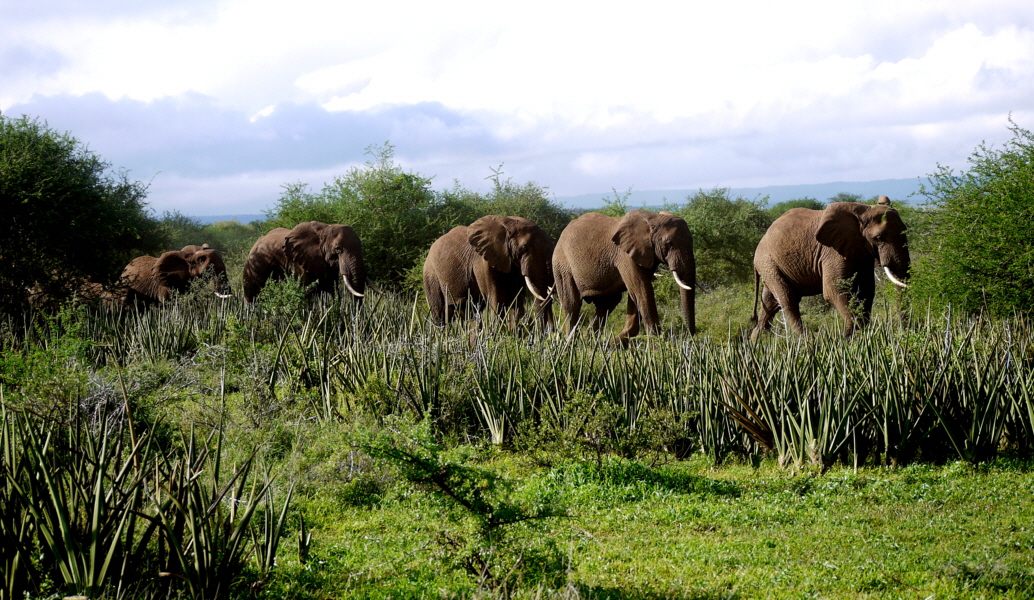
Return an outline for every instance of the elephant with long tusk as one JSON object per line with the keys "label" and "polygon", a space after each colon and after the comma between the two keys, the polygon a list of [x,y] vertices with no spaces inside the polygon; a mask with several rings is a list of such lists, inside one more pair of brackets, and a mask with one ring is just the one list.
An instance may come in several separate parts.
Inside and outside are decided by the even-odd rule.
{"label": "elephant with long tusk", "polygon": [[652,281],[659,265],[664,264],[670,268],[679,287],[681,307],[689,333],[696,334],[694,288],[696,269],[692,235],[684,219],[667,212],[654,213],[644,210],[631,210],[623,217],[612,217],[597,213],[587,213],[570,223],[561,234],[553,258],[553,269],[556,279],[556,295],[568,319],[568,333],[573,332],[584,301],[595,305],[596,313],[593,326],[599,332],[609,315],[620,303],[624,293],[628,292],[626,324],[614,341],[625,344],[629,338],[638,334],[641,322],[650,334],[659,333],[659,319]]}
{"label": "elephant with long tusk", "polygon": [[536,314],[541,326],[552,327],[551,295],[554,282],[550,263],[554,242],[541,227],[526,219],[514,216],[488,215],[469,225],[455,227],[432,244],[423,267],[423,284],[432,319],[438,324],[444,324],[452,315],[457,307],[469,302],[479,308],[488,307],[500,313],[513,309],[512,316],[515,320],[523,317],[525,300],[528,294],[535,300]]}
{"label": "elephant with long tusk", "polygon": [[243,272],[245,302],[252,303],[269,279],[280,279],[286,276],[297,277],[303,286],[316,285],[309,293],[334,293],[338,277],[357,303],[364,299],[367,273],[362,254],[362,243],[351,226],[313,221],[298,224],[292,229],[276,228],[257,240],[250,251]]}
{"label": "elephant with long tusk", "polygon": [[184,293],[192,282],[208,273],[213,274],[213,293],[220,298],[230,298],[226,267],[220,252],[206,244],[200,246],[196,245],[189,245],[180,250],[168,251],[158,257],[148,256],[137,257],[126,266],[120,279],[123,292],[122,303],[128,307],[138,304],[151,304],[164,302],[170,298],[174,292]]}
{"label": "elephant with long tusk", "polygon": [[[878,263],[889,280],[900,287],[906,287],[910,262],[905,225],[887,197],[881,196],[876,205],[856,203],[832,203],[823,210],[796,208],[786,212],[772,224],[760,242],[755,253],[755,298],[754,309],[757,321],[752,338],[769,328],[771,320],[780,309],[784,311],[788,325],[800,335],[804,332],[799,306],[801,297],[820,294],[835,307],[845,321],[845,335],[850,336],[857,325],[850,306],[852,298],[861,302],[861,323],[869,319],[875,292],[874,266]],[[758,315],[758,282],[765,284],[761,299],[761,311]]]}

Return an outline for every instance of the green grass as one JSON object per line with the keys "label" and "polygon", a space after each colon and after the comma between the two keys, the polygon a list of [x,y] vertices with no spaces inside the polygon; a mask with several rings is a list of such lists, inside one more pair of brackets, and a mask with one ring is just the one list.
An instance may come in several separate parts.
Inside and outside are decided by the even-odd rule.
{"label": "green grass", "polygon": [[[1027,465],[999,464],[977,468],[960,463],[899,469],[836,469],[821,476],[792,476],[769,460],[756,469],[742,464],[715,471],[700,457],[653,470],[628,461],[608,460],[602,469],[585,462],[570,462],[551,469],[532,466],[518,456],[503,454],[489,458],[487,465],[517,477],[517,495],[551,495],[568,506],[571,516],[525,534],[531,539],[552,538],[565,554],[567,584],[588,598],[790,598],[813,597],[864,598],[1028,598],[1034,590],[1034,476]],[[438,533],[451,526],[439,501],[401,489],[371,508],[350,508],[317,496],[303,503],[317,541],[308,567],[286,559],[275,586],[303,598],[436,596],[439,589],[460,597],[476,592],[476,583],[453,572],[437,570]],[[520,588],[519,597],[563,595],[565,589]]]}
{"label": "green grass", "polygon": [[[191,293],[158,310],[126,314],[67,309],[58,316],[0,323],[0,384],[9,414],[62,431],[73,415],[89,432],[103,432],[94,415],[131,408],[137,432],[151,440],[141,518],[157,514],[151,491],[170,485],[153,465],[176,465],[185,458],[185,440],[220,433],[221,447],[209,449],[227,472],[252,464],[250,481],[222,500],[209,467],[198,481],[218,516],[240,499],[261,505],[234,538],[246,560],[227,597],[302,598],[369,597],[675,598],[832,597],[865,598],[1022,598],[1034,596],[1034,476],[1030,456],[1034,439],[1034,328],[1024,317],[993,321],[920,314],[900,319],[897,295],[878,296],[873,325],[844,341],[838,316],[819,304],[807,307],[808,338],[772,334],[754,344],[744,340],[753,293],[745,288],[722,288],[699,298],[700,336],[683,336],[677,312],[664,316],[671,328],[658,337],[641,336],[624,351],[586,332],[573,340],[491,318],[475,329],[463,320],[441,330],[429,324],[420,298],[373,294],[359,311],[347,300],[306,300],[290,283],[272,287],[256,309]],[[34,559],[29,596],[44,597],[52,590],[75,590],[33,540],[32,528],[18,532]],[[29,471],[5,458],[0,470],[0,527],[5,533],[32,521],[9,482]],[[160,557],[148,555],[136,580],[143,598],[161,596]],[[400,469],[398,453],[369,451],[376,440],[425,453],[424,470]],[[271,532],[293,488],[273,565]],[[96,499],[111,485],[118,499],[117,479],[109,476],[90,489]],[[89,586],[115,598],[115,575]],[[258,494],[268,481],[272,496]],[[182,561],[198,553],[187,546]]]}

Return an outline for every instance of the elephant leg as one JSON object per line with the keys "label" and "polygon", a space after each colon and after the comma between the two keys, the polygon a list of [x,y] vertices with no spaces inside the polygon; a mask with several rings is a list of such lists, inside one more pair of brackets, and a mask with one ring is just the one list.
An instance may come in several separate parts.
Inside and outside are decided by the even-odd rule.
{"label": "elephant leg", "polygon": [[592,326],[594,331],[598,333],[602,330],[605,325],[610,313],[615,309],[620,302],[622,297],[621,293],[604,296],[600,296],[593,299],[595,310],[595,315]]}
{"label": "elephant leg", "polygon": [[[857,328],[865,325],[871,313],[872,301],[875,289],[874,279],[870,275],[871,282],[865,278],[866,272],[858,272],[854,275],[824,283],[823,295],[835,308],[845,322],[845,337],[851,337]],[[852,280],[850,292],[844,290],[842,281]],[[862,302],[859,307],[858,301]]]}
{"label": "elephant leg", "polygon": [[555,326],[551,300],[544,303],[536,299],[533,304],[535,312],[536,319],[542,331],[547,332],[553,330]]}
{"label": "elephant leg", "polygon": [[825,297],[835,308],[845,322],[845,326],[844,333],[845,337],[850,337],[853,333],[855,328],[854,315],[850,306],[851,295],[845,292],[839,290]]}
{"label": "elephant leg", "polygon": [[447,305],[447,300],[437,280],[429,275],[425,275],[423,279],[426,300],[427,300],[432,320],[436,325],[441,326],[445,325],[446,321]]}
{"label": "elephant leg", "polygon": [[756,339],[758,335],[770,328],[771,320],[779,310],[779,303],[768,287],[764,287],[761,296],[761,306],[757,323],[751,336],[752,339]]}
{"label": "elephant leg", "polygon": [[566,315],[567,323],[566,329],[568,336],[572,335],[576,327],[582,304],[582,298],[568,272],[555,271],[555,294],[559,301],[562,311]]}
{"label": "elephant leg", "polygon": [[794,288],[792,284],[780,276],[772,282],[771,289],[771,293],[781,308],[789,328],[799,335],[804,335],[805,332],[800,313],[800,304],[801,296]]}
{"label": "elephant leg", "polygon": [[254,267],[250,264],[246,264],[244,270],[243,276],[244,282],[244,298],[247,303],[252,303],[264,287],[270,278],[276,279],[278,274],[275,270]]}
{"label": "elephant leg", "polygon": [[612,341],[621,345],[627,347],[628,339],[637,335],[640,331],[640,310],[630,293],[626,305],[626,321],[623,329]]}

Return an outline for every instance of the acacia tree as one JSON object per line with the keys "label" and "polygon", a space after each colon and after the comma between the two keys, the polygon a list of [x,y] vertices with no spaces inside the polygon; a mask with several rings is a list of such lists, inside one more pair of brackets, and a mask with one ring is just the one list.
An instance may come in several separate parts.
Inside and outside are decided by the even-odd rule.
{"label": "acacia tree", "polygon": [[147,213],[145,204],[146,186],[130,179],[125,171],[112,172],[110,165],[69,134],[54,131],[44,122],[25,116],[15,119],[0,115],[0,228],[0,311],[11,313],[26,304],[30,288],[40,291],[44,297],[58,299],[76,291],[74,283],[88,279],[101,283],[113,281],[134,256],[161,249],[163,240],[159,224]]}
{"label": "acacia tree", "polygon": [[929,186],[922,184],[919,191],[930,199],[934,207],[930,233],[917,251],[918,259],[913,262],[912,292],[939,305],[949,305],[968,312],[984,310],[1000,315],[1018,311],[1030,312],[1034,303],[1034,198],[1034,134],[1010,121],[1013,138],[1000,150],[981,144],[968,159],[970,170],[957,174],[947,167],[938,165],[938,172],[928,176]]}

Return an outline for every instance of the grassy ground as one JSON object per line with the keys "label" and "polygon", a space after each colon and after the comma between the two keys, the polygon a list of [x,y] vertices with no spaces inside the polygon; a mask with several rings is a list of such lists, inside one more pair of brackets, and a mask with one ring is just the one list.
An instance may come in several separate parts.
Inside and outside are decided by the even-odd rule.
{"label": "grassy ground", "polygon": [[[1034,593],[1034,478],[1028,465],[1004,462],[976,468],[958,462],[943,466],[918,465],[902,469],[836,469],[823,475],[791,475],[774,464],[730,465],[714,471],[703,457],[651,469],[627,460],[567,461],[548,469],[517,456],[485,450],[478,460],[513,478],[515,495],[563,504],[570,514],[514,533],[525,552],[552,540],[562,556],[564,572],[552,586],[536,582],[516,586],[518,597],[647,598],[1030,598]],[[299,565],[296,553],[284,557],[281,573],[266,593],[269,597],[459,597],[479,592],[477,581],[455,569],[442,569],[449,561],[440,536],[459,525],[447,503],[400,483],[369,506],[356,506],[331,495],[312,495],[301,503],[315,538],[308,564]]]}
{"label": "grassy ground", "polygon": [[[679,331],[673,288],[662,293],[665,323],[676,328],[622,350],[583,334],[573,341],[489,325],[472,336],[463,322],[443,331],[425,324],[423,304],[408,297],[372,296],[359,314],[350,304],[304,303],[297,288],[268,289],[259,310],[190,296],[159,310],[123,315],[70,311],[41,324],[0,323],[0,398],[33,425],[81,414],[91,418],[132,407],[138,431],[151,430],[161,454],[179,458],[187,435],[222,432],[224,465],[239,465],[255,452],[254,480],[272,477],[276,507],[295,489],[275,567],[265,578],[252,557],[241,571],[231,597],[294,598],[915,598],[1034,598],[1034,463],[1014,457],[1030,447],[1031,394],[1034,349],[1027,321],[900,323],[893,294],[878,295],[872,327],[851,341],[842,340],[839,318],[819,301],[804,307],[811,342],[776,333],[748,346],[740,336],[748,326],[753,292],[743,286],[702,294],[697,309],[701,335],[692,340]],[[814,379],[829,388],[782,407],[793,389],[765,380],[765,401],[782,410],[771,429],[784,439],[808,399],[824,399],[799,447],[824,442],[827,461],[786,459],[786,469],[725,414],[728,390],[750,391],[759,371],[738,371],[742,356],[763,360],[790,381]],[[858,453],[857,438],[882,439],[892,399],[907,408],[901,422],[929,442],[905,468],[884,468],[890,457],[877,445]],[[961,444],[982,441],[979,427],[956,431],[960,451],[948,444],[931,413],[912,419],[914,408],[959,411],[939,418],[949,424],[988,423],[998,455],[963,451]],[[61,587],[53,566],[38,558],[43,581],[36,598]],[[869,390],[841,421],[835,401],[856,388]],[[957,397],[958,404],[913,403],[922,394]],[[386,450],[413,452],[423,463],[417,470]],[[677,442],[706,450],[676,461]],[[152,597],[168,597],[149,564]],[[17,496],[0,485],[0,509]],[[506,432],[490,445],[492,420]],[[18,515],[0,510],[0,520],[19,525]],[[841,445],[836,437],[852,426],[858,431]],[[157,470],[147,489],[165,484]],[[266,531],[254,524],[252,544]],[[926,380],[943,371],[954,378]],[[947,462],[965,454],[971,462]]]}

